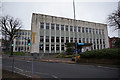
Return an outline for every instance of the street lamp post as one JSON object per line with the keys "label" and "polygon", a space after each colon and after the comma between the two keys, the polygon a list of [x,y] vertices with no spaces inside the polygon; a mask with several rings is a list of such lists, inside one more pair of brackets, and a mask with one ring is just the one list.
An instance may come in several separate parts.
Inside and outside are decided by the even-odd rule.
{"label": "street lamp post", "polygon": [[75,40],[76,38],[75,42],[76,54],[76,64],[77,62],[77,31],[76,22],[75,9],[75,5],[74,0],[73,0],[73,4],[74,14],[74,22],[75,34]]}

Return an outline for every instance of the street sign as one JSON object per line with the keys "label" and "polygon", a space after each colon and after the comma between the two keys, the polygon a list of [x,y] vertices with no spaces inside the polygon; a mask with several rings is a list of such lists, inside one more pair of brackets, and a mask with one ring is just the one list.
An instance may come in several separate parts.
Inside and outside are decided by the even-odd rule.
{"label": "street sign", "polygon": [[78,45],[84,45],[84,43],[78,43]]}

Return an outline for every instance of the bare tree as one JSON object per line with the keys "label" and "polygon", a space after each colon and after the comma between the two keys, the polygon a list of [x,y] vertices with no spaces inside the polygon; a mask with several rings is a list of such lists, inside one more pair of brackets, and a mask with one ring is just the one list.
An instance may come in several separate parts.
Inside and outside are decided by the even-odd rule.
{"label": "bare tree", "polygon": [[120,29],[120,7],[118,10],[109,15],[107,21],[108,19],[108,25],[115,28],[115,30]]}
{"label": "bare tree", "polygon": [[[14,38],[19,36],[17,35],[19,34],[15,34],[19,31],[20,31],[21,27],[22,27],[21,22],[18,18],[16,19],[14,19],[13,17],[6,15],[8,16],[4,16],[0,17],[0,25],[2,33],[6,39],[6,35],[8,39],[10,43],[11,41],[10,45],[12,43]],[[11,52],[13,52],[13,47],[11,47]]]}

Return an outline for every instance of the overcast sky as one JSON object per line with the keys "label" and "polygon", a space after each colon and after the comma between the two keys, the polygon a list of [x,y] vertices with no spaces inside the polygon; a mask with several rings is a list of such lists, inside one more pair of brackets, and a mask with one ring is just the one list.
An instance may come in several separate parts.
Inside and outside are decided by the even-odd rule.
{"label": "overcast sky", "polygon": [[[21,20],[23,24],[23,28],[26,29],[31,29],[31,21],[32,13],[37,13],[49,15],[56,16],[60,17],[73,18],[73,1],[71,0],[43,0],[45,1],[39,0],[8,0],[2,0],[2,15],[8,15],[12,16]],[[108,15],[116,10],[118,6],[118,1],[120,0],[73,0],[75,1],[76,13],[76,19],[78,20],[91,21],[89,22],[105,23],[105,24],[107,23],[107,19]],[[108,29],[108,33],[110,37],[114,36],[118,36],[117,30],[113,32],[113,29],[109,28]]]}

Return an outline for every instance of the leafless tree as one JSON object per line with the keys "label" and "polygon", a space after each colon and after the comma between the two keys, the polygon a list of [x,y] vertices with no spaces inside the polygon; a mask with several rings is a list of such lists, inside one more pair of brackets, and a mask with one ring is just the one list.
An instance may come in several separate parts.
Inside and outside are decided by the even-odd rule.
{"label": "leafless tree", "polygon": [[115,30],[120,29],[120,7],[118,10],[109,15],[107,21],[108,19],[108,25],[115,28]]}
{"label": "leafless tree", "polygon": [[[4,16],[0,17],[0,25],[2,33],[4,36],[6,40],[6,36],[9,42],[13,42],[13,40],[14,38],[19,36],[19,35],[15,33],[19,32],[22,26],[22,23],[21,22],[18,18],[14,19],[13,17],[6,15],[8,16]],[[13,52],[13,47],[11,47],[11,51]]]}

